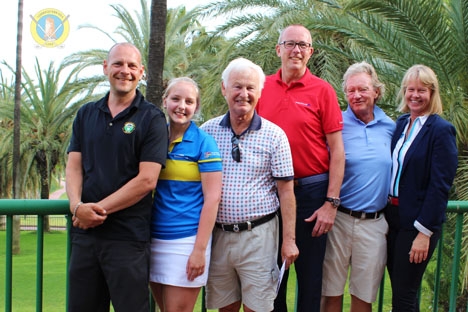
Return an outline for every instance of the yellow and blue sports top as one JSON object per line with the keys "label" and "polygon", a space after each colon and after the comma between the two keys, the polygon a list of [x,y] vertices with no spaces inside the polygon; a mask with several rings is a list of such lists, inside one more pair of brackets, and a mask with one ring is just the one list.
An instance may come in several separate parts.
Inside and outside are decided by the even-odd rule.
{"label": "yellow and blue sports top", "polygon": [[170,143],[166,165],[161,171],[155,192],[152,212],[151,231],[152,238],[171,240],[196,235],[201,211],[204,201],[200,172],[213,172],[222,170],[222,162],[217,144],[213,138],[202,130],[192,121],[188,128],[182,137]]}

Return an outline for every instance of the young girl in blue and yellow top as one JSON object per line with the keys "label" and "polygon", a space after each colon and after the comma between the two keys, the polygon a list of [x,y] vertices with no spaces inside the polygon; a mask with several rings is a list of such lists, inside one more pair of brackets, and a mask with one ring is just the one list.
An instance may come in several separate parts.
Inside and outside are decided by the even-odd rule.
{"label": "young girl in blue and yellow top", "polygon": [[163,96],[163,103],[169,119],[169,148],[165,170],[161,171],[154,197],[151,230],[151,257],[150,284],[155,300],[162,311],[192,311],[201,287],[206,284],[210,260],[212,230],[215,222],[221,192],[222,172],[222,164],[219,151],[214,139],[197,127],[192,118],[200,106],[200,96],[197,84],[190,78],[182,77],[171,80]]}

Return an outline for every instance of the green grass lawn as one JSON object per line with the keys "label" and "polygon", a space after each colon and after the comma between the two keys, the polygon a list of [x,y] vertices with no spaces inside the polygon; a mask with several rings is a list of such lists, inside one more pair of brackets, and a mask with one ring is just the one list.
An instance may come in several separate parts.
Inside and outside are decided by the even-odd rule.
{"label": "green grass lawn", "polygon": [[[57,231],[45,235],[44,244],[43,311],[65,311],[66,263],[66,231]],[[36,255],[37,237],[35,232],[23,231],[21,234],[21,254],[13,256],[13,271],[12,276],[13,280],[12,291],[12,310],[24,312],[36,311]],[[0,230],[0,311],[5,305],[5,243],[5,232]]]}
{"label": "green grass lawn", "polygon": [[[65,310],[66,270],[66,240],[67,236],[65,231],[55,231],[45,234],[44,248],[43,311],[52,312],[62,312]],[[30,312],[36,311],[36,253],[37,237],[35,232],[31,231],[21,231],[21,254],[13,257],[13,311]],[[0,311],[5,305],[5,231],[0,231]],[[291,311],[293,311],[295,300],[295,289],[296,279],[294,267],[292,265],[288,283],[288,303]],[[390,311],[390,305],[391,293],[388,276],[386,276],[384,303],[383,311]],[[350,299],[346,288],[344,299],[344,307],[343,311],[349,311]],[[428,311],[430,303],[422,299],[421,306],[421,311]],[[201,311],[201,294],[194,310]],[[373,311],[377,311],[377,302],[373,306]]]}

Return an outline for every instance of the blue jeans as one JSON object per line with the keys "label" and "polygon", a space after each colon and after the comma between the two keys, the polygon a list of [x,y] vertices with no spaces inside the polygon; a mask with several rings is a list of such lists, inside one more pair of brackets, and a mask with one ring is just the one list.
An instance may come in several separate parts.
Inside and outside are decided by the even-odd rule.
{"label": "blue jeans", "polygon": [[[327,236],[323,235],[319,237],[312,237],[312,232],[315,222],[305,222],[304,219],[308,218],[319,208],[324,204],[325,199],[328,187],[328,181],[324,181],[295,187],[295,192],[297,209],[296,230],[296,243],[299,250],[299,256],[295,262],[295,267],[298,287],[297,308],[297,312],[320,312],[320,308],[322,281],[322,267],[325,253]],[[289,272],[285,272],[279,293],[275,301],[275,307],[274,311],[287,312],[286,295],[286,288]],[[279,254],[279,262],[281,262],[281,255]],[[282,234],[280,230],[280,239],[282,238]]]}

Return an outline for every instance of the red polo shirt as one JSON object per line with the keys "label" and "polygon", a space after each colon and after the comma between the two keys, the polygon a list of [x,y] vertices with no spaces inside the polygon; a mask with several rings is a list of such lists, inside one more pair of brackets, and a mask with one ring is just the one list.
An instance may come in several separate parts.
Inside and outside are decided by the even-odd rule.
{"label": "red polo shirt", "polygon": [[288,86],[281,79],[281,68],[276,74],[267,76],[260,100],[256,107],[258,114],[281,127],[287,135],[291,148],[295,178],[300,178],[317,174],[328,172],[329,168],[329,154],[325,135],[331,133],[342,130],[343,126],[342,115],[334,89],[329,83],[311,74],[308,69],[302,78]]}

